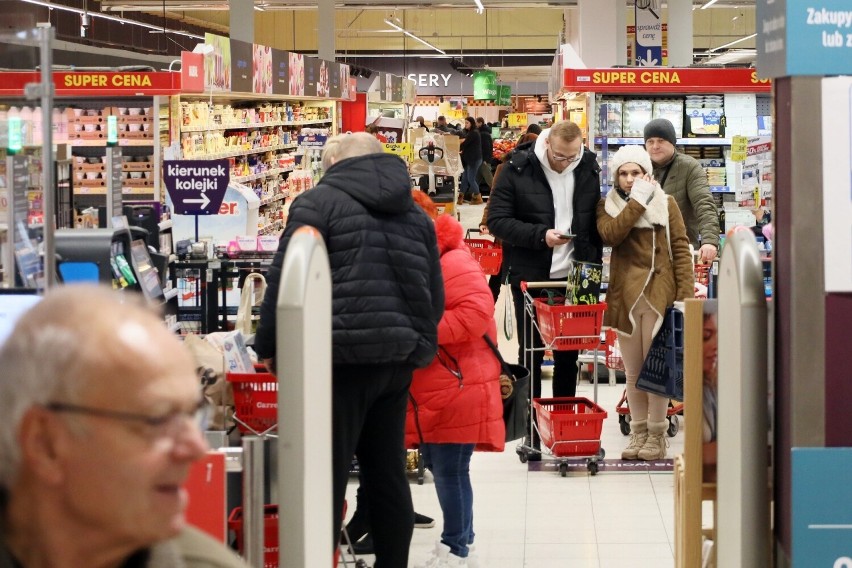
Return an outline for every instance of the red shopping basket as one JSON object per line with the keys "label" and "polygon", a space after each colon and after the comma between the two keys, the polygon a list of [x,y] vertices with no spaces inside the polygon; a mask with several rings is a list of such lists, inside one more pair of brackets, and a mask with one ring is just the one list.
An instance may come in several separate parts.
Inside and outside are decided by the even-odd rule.
{"label": "red shopping basket", "polygon": [[465,239],[464,241],[468,246],[472,255],[479,263],[486,275],[495,275],[499,274],[502,261],[502,248],[492,241],[484,239]]}
{"label": "red shopping basket", "polygon": [[537,423],[542,443],[557,457],[576,457],[597,455],[601,448],[600,440],[603,421],[607,416],[607,411],[586,398],[573,397],[571,398],[538,398],[533,400]]}
{"label": "red shopping basket", "polygon": [[[278,530],[279,524],[278,505],[265,505],[264,510],[264,568],[278,568],[279,564],[279,539]],[[243,526],[242,507],[237,507],[230,514],[228,520],[228,528],[234,532],[239,553],[243,554]]]}
{"label": "red shopping basket", "polygon": [[232,373],[226,374],[226,380],[232,384],[235,407],[234,418],[240,431],[244,433],[262,434],[272,430],[277,426],[277,409],[278,379],[270,373],[264,372],[259,372],[254,374]]}
{"label": "red shopping basket", "polygon": [[552,346],[556,350],[569,350],[594,349],[600,342],[600,334],[603,316],[606,307],[605,303],[586,305],[564,305],[555,297],[556,302],[552,305],[548,303],[548,299],[535,298],[535,311],[541,335],[545,343]]}
{"label": "red shopping basket", "polygon": [[610,369],[619,370],[624,370],[624,363],[618,343],[617,333],[615,329],[611,328],[605,330],[605,341],[603,346],[606,354],[606,367]]}
{"label": "red shopping basket", "polygon": [[695,282],[701,284],[705,286],[709,286],[711,264],[695,264],[694,267],[694,274]]}

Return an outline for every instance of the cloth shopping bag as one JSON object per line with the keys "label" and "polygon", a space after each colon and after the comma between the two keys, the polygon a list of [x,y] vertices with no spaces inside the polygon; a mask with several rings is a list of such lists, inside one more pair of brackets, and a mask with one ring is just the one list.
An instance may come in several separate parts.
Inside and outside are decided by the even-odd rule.
{"label": "cloth shopping bag", "polygon": [[680,401],[684,399],[683,382],[683,312],[673,307],[668,307],[664,316],[663,324],[654,338],[639,375],[636,388],[655,394]]}

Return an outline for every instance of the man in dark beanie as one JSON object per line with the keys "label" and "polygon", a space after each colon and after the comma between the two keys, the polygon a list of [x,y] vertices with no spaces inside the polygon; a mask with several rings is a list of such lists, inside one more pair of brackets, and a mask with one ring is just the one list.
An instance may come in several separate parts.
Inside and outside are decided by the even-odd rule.
{"label": "man in dark beanie", "polygon": [[706,172],[695,159],[676,150],[677,135],[671,121],[659,117],[646,124],[644,131],[645,147],[652,159],[654,178],[659,182],[665,193],[674,197],[681,211],[690,241],[699,252],[702,262],[711,262],[717,255],[720,231],[718,213],[708,182]]}

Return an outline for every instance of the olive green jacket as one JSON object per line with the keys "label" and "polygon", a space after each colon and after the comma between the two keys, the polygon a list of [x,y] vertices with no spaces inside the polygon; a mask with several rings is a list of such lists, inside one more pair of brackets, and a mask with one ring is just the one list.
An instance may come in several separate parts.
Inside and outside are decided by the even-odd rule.
{"label": "olive green jacket", "polygon": [[701,234],[701,244],[712,244],[718,248],[720,231],[718,211],[708,184],[706,172],[696,160],[690,156],[676,152],[669,168],[668,175],[664,175],[667,166],[654,166],[653,176],[659,182],[664,178],[663,191],[674,198],[682,215],[689,240],[697,250],[699,244],[697,235]]}

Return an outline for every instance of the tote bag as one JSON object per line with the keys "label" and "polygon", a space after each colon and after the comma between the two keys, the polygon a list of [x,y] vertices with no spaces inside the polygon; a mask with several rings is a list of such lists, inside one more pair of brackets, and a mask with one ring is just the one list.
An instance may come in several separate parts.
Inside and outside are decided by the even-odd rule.
{"label": "tote bag", "polygon": [[663,324],[654,338],[636,383],[637,388],[651,393],[680,401],[684,399],[683,382],[683,313],[672,307],[666,309]]}

